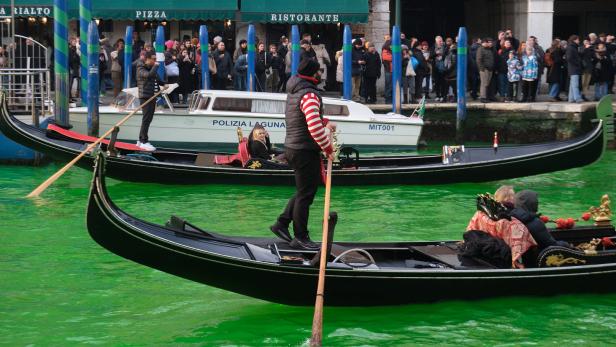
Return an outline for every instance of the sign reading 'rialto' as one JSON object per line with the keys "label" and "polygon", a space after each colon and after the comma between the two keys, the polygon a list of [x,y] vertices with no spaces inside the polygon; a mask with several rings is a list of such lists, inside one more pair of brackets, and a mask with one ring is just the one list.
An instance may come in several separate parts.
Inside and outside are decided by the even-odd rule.
{"label": "sign reading 'rialto'", "polygon": [[[52,16],[52,8],[43,6],[14,6],[14,16]],[[9,7],[0,7],[0,17],[11,17],[10,5]]]}
{"label": "sign reading 'rialto'", "polygon": [[270,22],[303,22],[308,23],[312,22],[319,23],[339,23],[339,14],[313,14],[291,13],[270,13]]}

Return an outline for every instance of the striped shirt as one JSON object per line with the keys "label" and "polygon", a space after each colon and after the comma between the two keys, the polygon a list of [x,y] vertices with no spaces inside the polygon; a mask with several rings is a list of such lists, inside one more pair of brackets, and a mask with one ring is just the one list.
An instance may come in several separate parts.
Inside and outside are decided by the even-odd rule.
{"label": "striped shirt", "polygon": [[333,152],[333,147],[330,141],[328,134],[325,130],[325,126],[328,121],[320,119],[320,100],[315,93],[309,92],[302,97],[300,104],[300,108],[302,112],[306,117],[306,121],[310,134],[314,140],[327,155]]}

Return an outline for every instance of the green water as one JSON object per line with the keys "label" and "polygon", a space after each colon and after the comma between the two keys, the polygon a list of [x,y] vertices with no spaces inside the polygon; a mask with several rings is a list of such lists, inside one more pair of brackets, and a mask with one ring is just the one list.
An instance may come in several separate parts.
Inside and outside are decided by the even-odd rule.
{"label": "green water", "polygon": [[[89,238],[84,221],[90,173],[75,167],[36,201],[21,198],[56,170],[58,164],[42,168],[0,166],[0,345],[19,346],[109,345],[294,346],[305,344],[310,334],[313,309],[273,304],[191,282],[127,261],[104,250]],[[585,346],[612,345],[616,343],[616,299],[615,295],[572,295],[544,298],[508,298],[466,302],[458,301],[394,307],[360,308],[324,308],[324,343],[328,346],[390,346],[445,345],[458,346],[581,345]],[[517,189],[531,188],[539,191],[541,211],[553,217],[578,216],[591,205],[596,205],[604,192],[616,197],[616,152],[608,152],[601,161],[585,168],[512,180],[486,183],[431,186],[333,188],[332,209],[338,211],[340,218],[336,231],[336,240],[400,240],[459,239],[474,209],[474,194],[494,190],[502,183],[513,183]],[[161,224],[172,214],[178,214],[203,227],[231,234],[269,236],[268,228],[292,193],[292,188],[218,185],[214,186],[171,186],[126,183],[110,180],[110,194],[119,206],[138,217]],[[314,205],[310,226],[314,239],[319,238],[322,191]],[[588,283],[593,286],[616,286],[612,283]],[[254,287],[260,283],[245,283]]]}

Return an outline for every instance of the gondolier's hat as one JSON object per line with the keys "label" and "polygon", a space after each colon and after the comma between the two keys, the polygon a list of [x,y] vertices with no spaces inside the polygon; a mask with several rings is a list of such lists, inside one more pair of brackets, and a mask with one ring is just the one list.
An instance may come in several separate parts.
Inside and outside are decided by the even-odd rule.
{"label": "gondolier's hat", "polygon": [[320,68],[320,67],[319,63],[311,59],[305,59],[300,62],[297,73],[305,76],[313,76]]}

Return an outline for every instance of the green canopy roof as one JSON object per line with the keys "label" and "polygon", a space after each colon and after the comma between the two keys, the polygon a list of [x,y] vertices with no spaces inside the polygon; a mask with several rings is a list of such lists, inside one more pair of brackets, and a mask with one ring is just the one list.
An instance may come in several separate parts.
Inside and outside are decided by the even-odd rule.
{"label": "green canopy roof", "polygon": [[[93,18],[123,20],[151,20],[155,21],[170,20],[200,20],[233,19],[238,6],[237,0],[92,0],[92,14]],[[53,0],[15,0],[16,16],[26,17],[31,16],[53,16]],[[77,20],[79,12],[79,0],[69,0],[69,17]],[[10,4],[0,6],[0,17],[3,11],[10,17]]]}
{"label": "green canopy roof", "polygon": [[368,20],[368,0],[256,0],[242,0],[241,5],[241,11],[242,21],[246,21],[284,23],[366,23]]}

